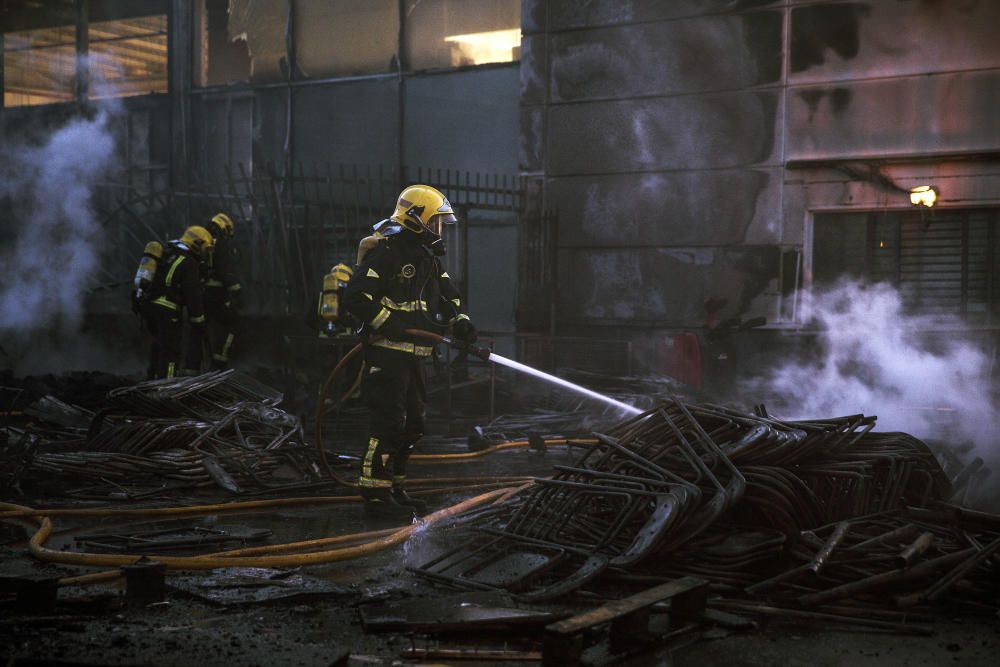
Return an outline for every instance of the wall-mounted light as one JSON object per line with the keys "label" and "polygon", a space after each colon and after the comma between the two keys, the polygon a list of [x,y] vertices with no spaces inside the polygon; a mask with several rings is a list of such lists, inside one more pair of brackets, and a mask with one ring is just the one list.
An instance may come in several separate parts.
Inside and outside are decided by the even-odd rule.
{"label": "wall-mounted light", "polygon": [[936,187],[925,185],[915,187],[910,189],[910,201],[912,205],[917,206],[922,205],[929,208],[934,206],[938,196],[938,192]]}

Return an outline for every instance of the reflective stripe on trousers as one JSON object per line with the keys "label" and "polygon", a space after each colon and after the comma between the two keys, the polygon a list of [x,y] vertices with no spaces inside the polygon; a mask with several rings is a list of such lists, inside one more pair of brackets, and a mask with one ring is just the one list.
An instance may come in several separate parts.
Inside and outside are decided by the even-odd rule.
{"label": "reflective stripe on trousers", "polygon": [[[375,477],[373,469],[380,442],[378,438],[372,437],[369,440],[369,444],[363,460],[361,474],[358,481],[359,487],[368,488],[388,488],[392,486],[392,480]],[[380,468],[384,468],[384,464]]]}

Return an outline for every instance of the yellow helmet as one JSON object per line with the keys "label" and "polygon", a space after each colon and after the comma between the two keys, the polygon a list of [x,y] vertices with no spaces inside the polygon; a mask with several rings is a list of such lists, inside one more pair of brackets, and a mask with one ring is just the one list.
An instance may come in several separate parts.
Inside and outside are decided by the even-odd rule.
{"label": "yellow helmet", "polygon": [[429,231],[437,235],[441,234],[441,225],[453,223],[457,220],[449,201],[441,192],[431,186],[423,185],[413,185],[403,190],[400,194],[391,220],[418,234]]}
{"label": "yellow helmet", "polygon": [[220,212],[210,219],[211,221],[216,224],[225,236],[229,238],[233,237],[235,232],[233,220],[225,213]]}
{"label": "yellow helmet", "polygon": [[180,240],[190,249],[197,254],[204,255],[214,250],[215,240],[205,227],[197,226],[190,226],[184,232]]}
{"label": "yellow helmet", "polygon": [[150,241],[145,246],[143,254],[156,259],[162,258],[163,254],[163,246],[157,241]]}

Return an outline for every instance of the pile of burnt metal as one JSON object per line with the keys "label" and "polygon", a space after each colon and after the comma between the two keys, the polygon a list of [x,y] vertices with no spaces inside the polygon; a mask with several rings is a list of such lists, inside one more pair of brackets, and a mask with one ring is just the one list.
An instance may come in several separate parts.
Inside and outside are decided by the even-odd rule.
{"label": "pile of burnt metal", "polygon": [[25,410],[30,423],[6,427],[4,482],[7,487],[57,482],[62,495],[98,498],[148,496],[185,489],[219,486],[235,494],[251,489],[266,489],[282,485],[275,477],[276,470],[296,480],[318,479],[312,448],[305,445],[300,420],[276,407],[282,399],[282,394],[244,374],[230,370],[189,377],[155,380],[110,390],[102,408],[96,412],[73,406],[48,395]]}
{"label": "pile of burnt metal", "polygon": [[571,466],[556,466],[552,478],[542,479],[506,503],[468,513],[457,520],[448,548],[414,570],[431,579],[460,589],[505,591],[527,600],[553,600],[582,589],[611,597],[687,576],[707,580],[716,596],[710,604],[746,611],[890,624],[904,617],[897,609],[880,616],[873,612],[891,602],[904,608],[946,598],[974,606],[996,603],[1000,518],[943,504],[952,486],[927,445],[906,433],[873,433],[875,418],[858,415],[818,421],[784,422],[768,417],[763,407],[755,414],[673,400],[617,426]]}

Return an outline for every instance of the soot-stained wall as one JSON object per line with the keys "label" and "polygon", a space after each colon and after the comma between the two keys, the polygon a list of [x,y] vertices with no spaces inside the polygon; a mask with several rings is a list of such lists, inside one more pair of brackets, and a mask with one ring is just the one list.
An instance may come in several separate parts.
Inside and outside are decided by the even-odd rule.
{"label": "soot-stained wall", "polygon": [[[520,168],[534,186],[535,210],[558,210],[555,234],[559,270],[554,319],[558,333],[606,327],[633,341],[704,324],[706,299],[726,299],[719,317],[767,317],[770,325],[790,323],[780,300],[796,277],[807,278],[808,256],[799,272],[794,255],[809,253],[807,229],[811,210],[909,206],[902,188],[885,193],[886,186],[943,174],[953,179],[949,205],[990,205],[996,201],[997,168],[987,155],[1000,151],[1000,41],[994,38],[1000,19],[1000,3],[993,0],[873,0],[621,1],[526,0],[522,3],[521,114]],[[836,168],[858,159],[871,163],[864,171]],[[522,326],[545,327],[541,317]]]}
{"label": "soot-stained wall", "polygon": [[780,239],[782,68],[784,14],[777,2],[583,3],[552,1],[523,3],[522,90],[522,170],[544,182],[542,208],[558,210],[559,281],[556,326],[592,325],[680,328],[702,322],[704,300],[721,295],[735,302],[747,297],[738,287],[761,276],[741,269],[758,252],[766,254]]}

